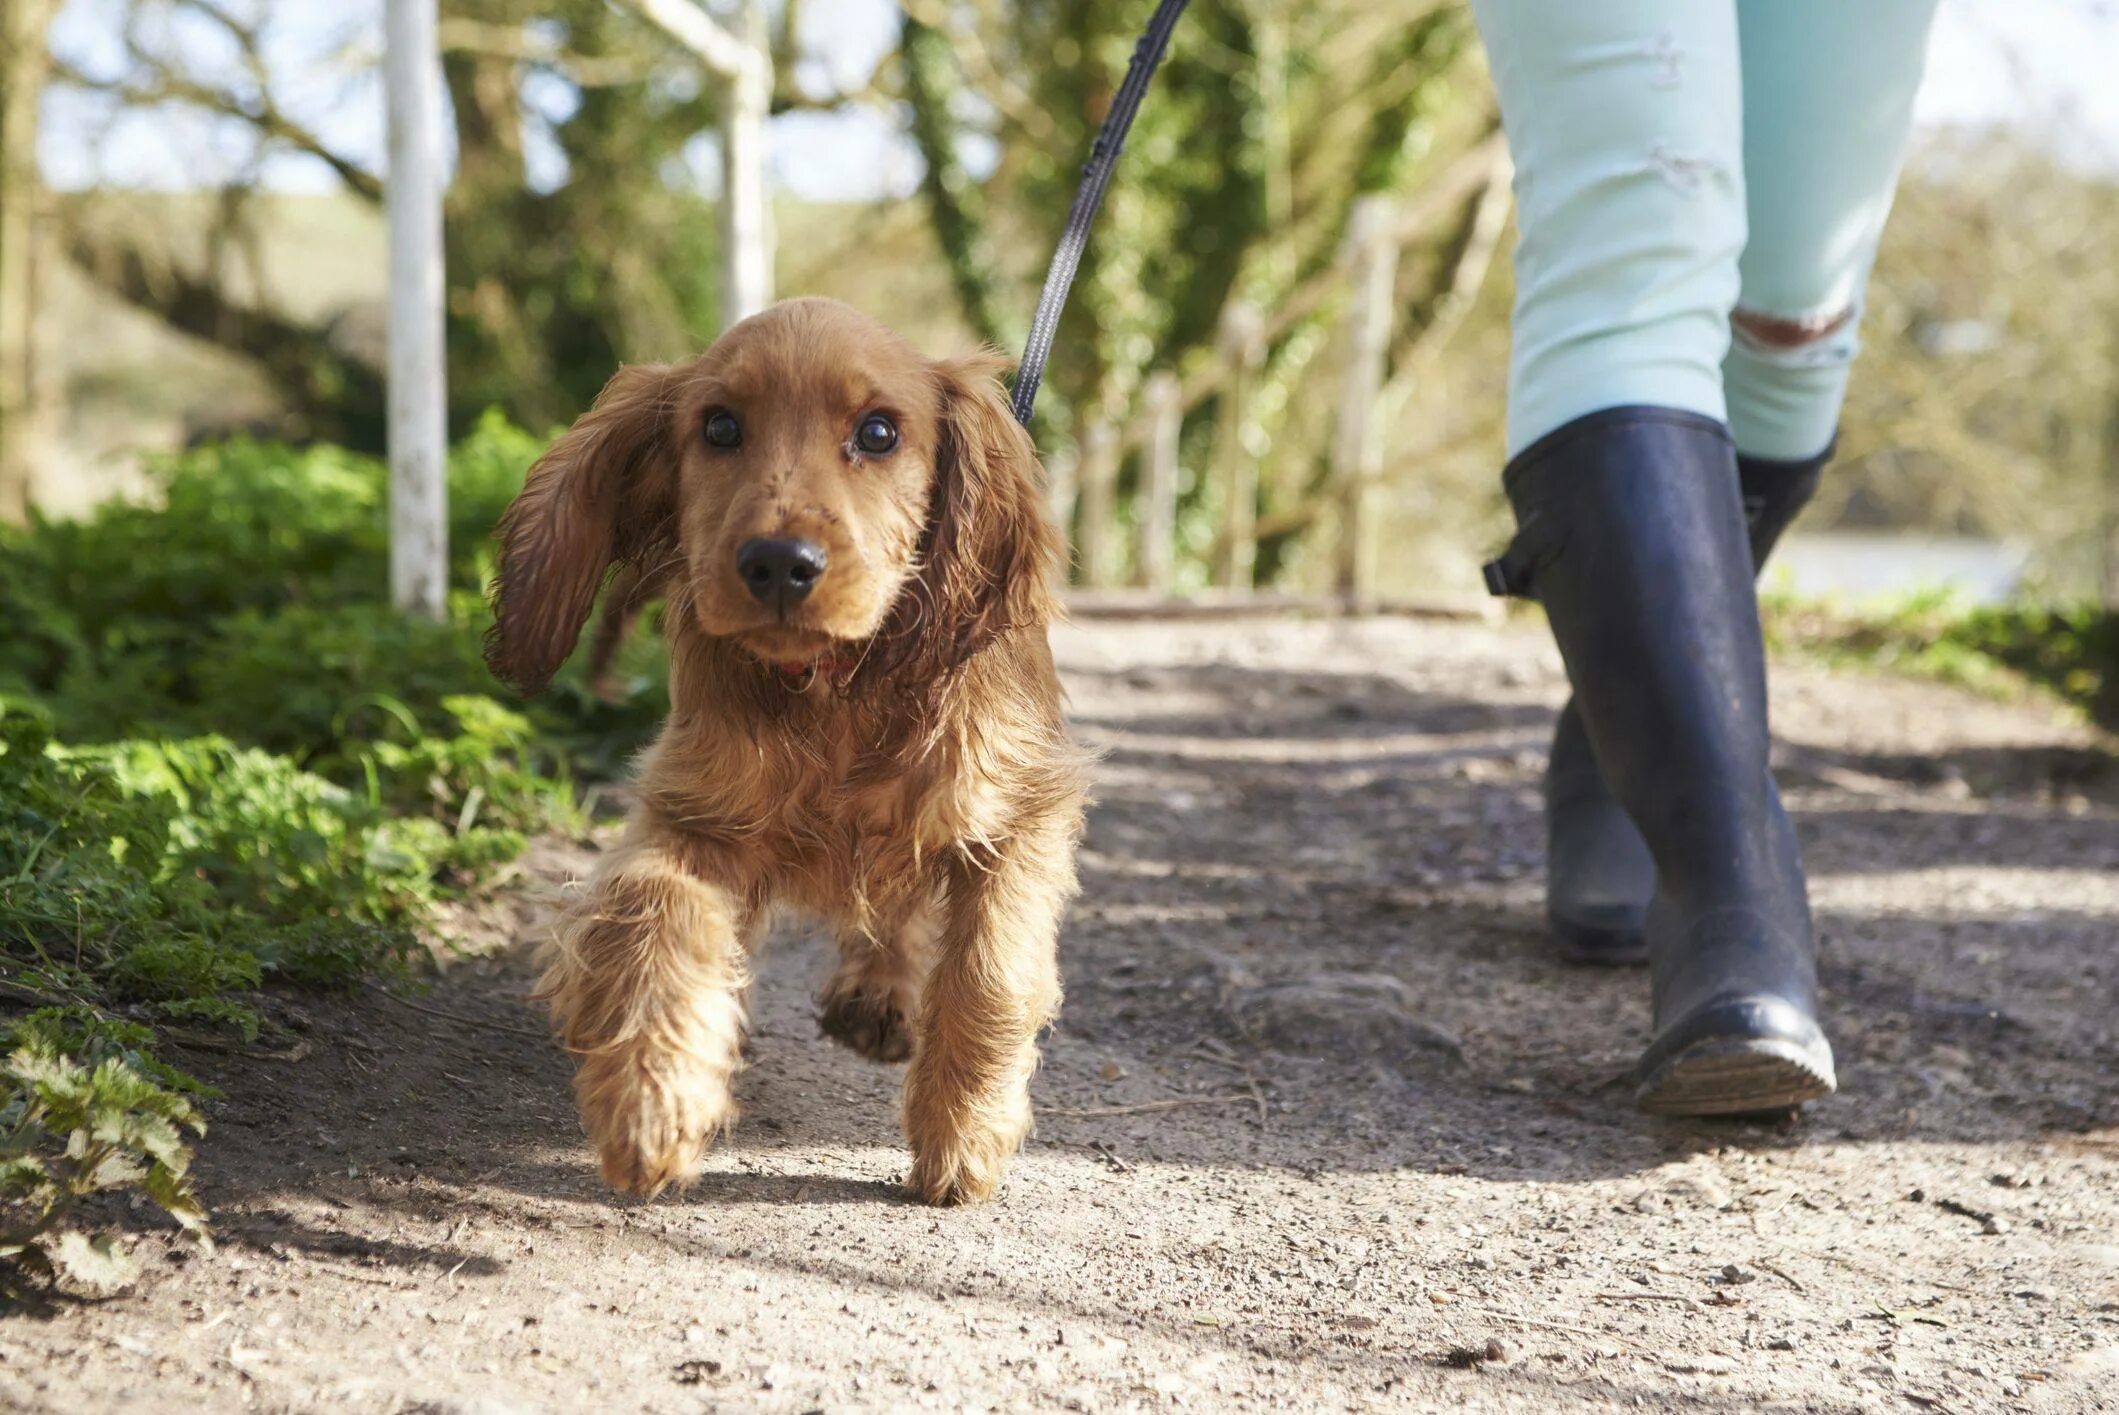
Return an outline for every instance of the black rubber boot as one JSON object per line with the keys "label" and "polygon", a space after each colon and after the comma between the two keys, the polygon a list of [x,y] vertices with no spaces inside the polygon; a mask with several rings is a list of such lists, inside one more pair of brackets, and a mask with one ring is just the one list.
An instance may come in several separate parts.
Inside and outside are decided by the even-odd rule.
{"label": "black rubber boot", "polygon": [[1711,419],[1678,410],[1635,407],[1596,412],[1548,435],[1512,461],[1505,478],[1520,530],[1505,556],[1487,568],[1490,586],[1542,600],[1573,685],[1583,732],[1612,795],[1637,827],[1653,862],[1655,885],[1645,925],[1654,996],[1654,1037],[1635,1072],[1637,1102],[1650,1112],[1701,1115],[1780,1110],[1831,1092],[1835,1084],[1831,1051],[1817,1024],[1812,926],[1794,833],[1769,774],[1764,660],[1735,457],[1726,429]]}
{"label": "black rubber boot", "polygon": [[[1602,780],[1572,700],[1560,713],[1551,748],[1545,786],[1548,834],[1548,918],[1559,954],[1571,961],[1605,965],[1637,964],[1646,960],[1645,920],[1654,885],[1654,869],[1646,844]],[[1738,456],[1737,462],[1754,574],[1762,568],[1776,543],[1817,489],[1830,447],[1812,459],[1785,461]]]}

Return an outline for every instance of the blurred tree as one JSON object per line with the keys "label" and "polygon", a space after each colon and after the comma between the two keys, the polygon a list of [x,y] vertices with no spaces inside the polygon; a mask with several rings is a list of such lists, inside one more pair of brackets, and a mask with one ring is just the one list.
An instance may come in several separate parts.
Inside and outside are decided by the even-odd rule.
{"label": "blurred tree", "polygon": [[2004,137],[1932,141],[1914,154],[1881,252],[1863,323],[1867,348],[1850,389],[1842,460],[1812,525],[1905,526],[2020,540],[2037,545],[2047,590],[2119,604],[2119,265],[2112,257],[2119,226],[2119,186],[2105,176],[2066,167],[2041,150]]}
{"label": "blurred tree", "polygon": [[[718,327],[718,240],[711,207],[693,189],[689,148],[717,123],[716,85],[705,80],[698,60],[639,14],[598,0],[442,0],[444,71],[457,142],[457,170],[446,200],[452,424],[460,430],[485,407],[498,406],[532,427],[566,421],[586,405],[617,362],[680,356]],[[253,358],[287,402],[291,432],[373,449],[382,441],[382,386],[377,367],[335,327],[291,314],[242,269],[250,189],[231,188],[202,255],[187,253],[86,198],[61,209],[67,254],[97,281],[173,325]],[[265,152],[299,152],[325,164],[355,199],[380,205],[380,177],[289,116],[278,103],[267,59],[273,7],[222,0],[130,0],[123,67],[104,73],[61,65],[57,78],[144,107],[177,104],[249,125]],[[239,77],[204,76],[144,20],[180,12],[219,31],[243,58]],[[784,22],[773,36],[773,110],[837,106],[846,96],[805,94],[793,85],[794,29]]]}
{"label": "blurred tree", "polygon": [[[1151,369],[1198,369],[1211,358],[1230,301],[1283,310],[1338,259],[1353,199],[1366,192],[1407,191],[1486,132],[1491,122],[1468,14],[1455,2],[1374,7],[1351,0],[1193,0],[1146,102],[1086,253],[1048,372],[1039,429],[1047,447],[1076,443],[1089,425],[1127,420]],[[967,322],[986,340],[1016,348],[1086,154],[1153,5],[1149,0],[910,0],[900,54],[912,133],[927,164],[922,195]],[[1252,445],[1281,431],[1335,306],[1313,299],[1302,316],[1276,322],[1248,419]],[[1275,449],[1299,465],[1263,486],[1268,505],[1312,492],[1324,441],[1310,430]],[[1409,261],[1395,343],[1404,349],[1446,277],[1445,262]],[[1215,421],[1210,388],[1192,400],[1186,435],[1197,453]],[[1202,488],[1189,495],[1195,553],[1207,510]]]}
{"label": "blurred tree", "polygon": [[8,0],[0,9],[0,521],[18,521],[27,511],[32,461],[29,432],[36,393],[30,356],[35,322],[35,230],[42,189],[36,162],[39,101],[49,68],[46,37],[58,0]]}

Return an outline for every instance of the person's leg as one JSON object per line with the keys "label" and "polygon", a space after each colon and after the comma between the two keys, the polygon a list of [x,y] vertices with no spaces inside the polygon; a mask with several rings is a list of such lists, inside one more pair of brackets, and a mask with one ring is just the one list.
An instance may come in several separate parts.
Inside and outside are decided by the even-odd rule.
{"label": "person's leg", "polygon": [[1800,464],[1822,458],[1832,443],[1853,359],[1864,290],[1894,194],[1924,63],[1936,0],[1737,0],[1745,110],[1743,145],[1750,235],[1740,261],[1741,287],[1731,320],[1734,336],[1724,367],[1729,422],[1740,454],[1762,462]]}
{"label": "person's leg", "polygon": [[[1762,569],[1777,541],[1814,494],[1829,458],[1857,338],[1863,291],[1896,185],[1935,5],[1934,0],[1880,0],[1851,6],[1830,0],[1737,0],[1744,111],[1744,162],[1748,236],[1740,262],[1741,283],[1723,375],[1754,567]],[[1551,778],[1555,794],[1556,934],[1564,954],[1581,962],[1634,962],[1645,958],[1644,923],[1654,875],[1646,847],[1625,821],[1616,819],[1578,718],[1569,711],[1556,731]]]}
{"label": "person's leg", "polygon": [[[1521,232],[1506,483],[1520,534],[1488,576],[1495,588],[1542,598],[1576,693],[1576,717],[1620,824],[1635,823],[1652,859],[1654,902],[1645,925],[1656,985],[1655,1037],[1640,1065],[1639,1101],[1652,1109],[1698,1114],[1783,1107],[1832,1089],[1832,1057],[1816,1024],[1809,916],[1793,837],[1767,771],[1764,668],[1735,456],[1725,425],[1719,366],[1727,350],[1744,224],[1737,24],[1731,0],[1662,0],[1559,7],[1529,0],[1474,0],[1516,160]],[[1599,829],[1554,790],[1554,844],[1594,846]]]}
{"label": "person's leg", "polygon": [[1601,408],[1634,405],[1677,407],[1720,420],[1725,414],[1719,369],[1730,341],[1727,316],[1738,295],[1737,263],[1746,237],[1738,37],[1733,0],[1599,0],[1598,4],[1557,5],[1538,0],[1473,0],[1514,158],[1518,228],[1508,407],[1508,451],[1512,457],[1557,427]]}
{"label": "person's leg", "polygon": [[[1515,162],[1519,230],[1508,399],[1509,456],[1580,416],[1614,406],[1663,406],[1723,418],[1721,378],[1745,232],[1740,61],[1734,0],[1624,0],[1610,4],[1555,6],[1532,0],[1474,0]],[[1563,955],[1584,963],[1644,961],[1644,927],[1655,872],[1646,846],[1602,780],[1579,716],[1570,703],[1557,723],[1546,781],[1548,909],[1555,941]]]}

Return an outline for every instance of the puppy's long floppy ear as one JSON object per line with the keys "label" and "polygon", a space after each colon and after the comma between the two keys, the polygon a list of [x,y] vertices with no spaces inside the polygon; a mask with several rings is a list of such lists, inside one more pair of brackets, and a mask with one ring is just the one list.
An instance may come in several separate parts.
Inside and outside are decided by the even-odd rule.
{"label": "puppy's long floppy ear", "polygon": [[1033,442],[1013,416],[998,376],[1012,365],[1005,356],[989,352],[939,364],[941,422],[936,477],[920,542],[918,578],[900,597],[855,681],[904,674],[930,681],[950,672],[1010,628],[1047,623],[1058,613],[1051,582],[1064,546],[1046,512],[1041,473]]}
{"label": "puppy's long floppy ear", "polygon": [[534,463],[524,485],[503,516],[495,533],[502,543],[499,571],[491,594],[496,619],[485,639],[485,657],[495,675],[529,695],[543,688],[569,656],[609,568],[617,562],[641,566],[651,575],[674,550],[674,487],[677,465],[669,395],[675,384],[669,365],[639,365],[622,368],[606,385],[591,408]]}

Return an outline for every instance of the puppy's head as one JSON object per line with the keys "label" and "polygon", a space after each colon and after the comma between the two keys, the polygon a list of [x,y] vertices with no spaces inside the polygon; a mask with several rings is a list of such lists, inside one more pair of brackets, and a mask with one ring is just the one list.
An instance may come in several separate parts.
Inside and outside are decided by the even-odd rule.
{"label": "puppy's head", "polygon": [[537,463],[499,526],[502,551],[487,658],[497,675],[529,693],[540,689],[567,658],[610,566],[627,562],[668,591],[670,610],[706,636],[734,641],[763,663],[788,668],[834,659],[855,665],[853,683],[946,673],[1005,629],[1050,617],[1048,578],[1060,548],[1042,509],[1033,446],[1011,415],[997,378],[1006,361],[991,355],[942,362],[923,358],[883,326],[837,302],[798,299],[740,323],[690,363],[622,368],[591,408]]}

